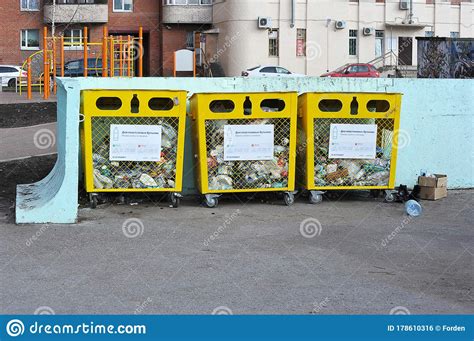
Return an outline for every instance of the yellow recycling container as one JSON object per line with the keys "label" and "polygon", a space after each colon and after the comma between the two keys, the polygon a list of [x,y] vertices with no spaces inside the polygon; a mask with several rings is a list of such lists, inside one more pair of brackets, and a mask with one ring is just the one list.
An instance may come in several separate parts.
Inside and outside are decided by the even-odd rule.
{"label": "yellow recycling container", "polygon": [[282,191],[286,205],[291,205],[294,201],[296,157],[297,109],[297,92],[287,92],[285,93],[200,93],[192,96],[190,114],[193,121],[194,143],[197,167],[197,186],[200,193],[205,195],[205,204],[209,207],[217,207],[219,195],[229,193]]}
{"label": "yellow recycling container", "polygon": [[391,202],[395,200],[394,194],[397,151],[401,104],[402,94],[396,93],[307,93],[299,96],[299,125],[301,133],[298,143],[298,168],[301,174],[302,187],[310,191],[310,203],[316,203],[321,202],[324,191],[331,190],[386,190],[386,200]]}
{"label": "yellow recycling container", "polygon": [[85,189],[89,194],[92,208],[97,205],[99,193],[110,192],[168,192],[173,207],[178,207],[182,188],[186,106],[186,91],[138,90],[84,90],[81,94],[81,112],[82,116],[81,131],[82,153]]}

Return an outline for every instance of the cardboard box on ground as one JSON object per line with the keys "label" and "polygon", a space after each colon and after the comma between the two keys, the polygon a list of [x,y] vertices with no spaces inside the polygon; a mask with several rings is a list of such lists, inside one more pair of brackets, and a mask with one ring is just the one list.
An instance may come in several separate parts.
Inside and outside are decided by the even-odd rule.
{"label": "cardboard box on ground", "polygon": [[420,176],[418,179],[418,184],[420,187],[420,191],[419,198],[426,200],[438,200],[447,197],[447,175],[439,174],[435,174],[431,176]]}

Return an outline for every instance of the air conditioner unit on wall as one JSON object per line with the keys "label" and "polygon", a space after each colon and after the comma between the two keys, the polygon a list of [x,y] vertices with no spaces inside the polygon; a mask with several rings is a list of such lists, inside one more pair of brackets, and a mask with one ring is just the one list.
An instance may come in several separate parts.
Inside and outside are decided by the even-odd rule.
{"label": "air conditioner unit on wall", "polygon": [[267,29],[272,28],[272,19],[269,17],[258,17],[258,28],[261,29]]}
{"label": "air conditioner unit on wall", "polygon": [[363,35],[365,36],[369,36],[374,34],[375,33],[375,29],[370,27],[364,27],[363,30]]}
{"label": "air conditioner unit on wall", "polygon": [[409,8],[409,6],[408,1],[405,1],[401,0],[399,4],[400,11],[401,10],[408,10]]}
{"label": "air conditioner unit on wall", "polygon": [[336,21],[335,24],[335,28],[338,29],[344,29],[346,26],[346,22],[344,21]]}

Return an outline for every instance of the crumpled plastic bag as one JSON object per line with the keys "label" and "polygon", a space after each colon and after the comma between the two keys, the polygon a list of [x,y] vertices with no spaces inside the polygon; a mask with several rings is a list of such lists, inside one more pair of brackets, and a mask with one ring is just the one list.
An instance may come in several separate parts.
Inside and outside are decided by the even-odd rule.
{"label": "crumpled plastic bag", "polygon": [[233,181],[231,177],[226,175],[217,175],[219,176],[212,177],[209,185],[209,189],[212,190],[228,190],[233,188]]}
{"label": "crumpled plastic bag", "polygon": [[112,189],[113,187],[113,180],[101,174],[100,170],[96,169],[94,169],[93,175],[94,187],[98,189]]}

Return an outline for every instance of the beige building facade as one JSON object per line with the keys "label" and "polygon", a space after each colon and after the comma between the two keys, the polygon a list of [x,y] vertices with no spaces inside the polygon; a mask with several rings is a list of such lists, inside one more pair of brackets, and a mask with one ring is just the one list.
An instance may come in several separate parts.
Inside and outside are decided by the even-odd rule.
{"label": "beige building facade", "polygon": [[219,61],[223,67],[227,76],[239,76],[244,69],[259,65],[277,65],[285,67],[293,72],[316,76],[337,68],[347,63],[364,63],[371,62],[378,66],[416,68],[417,58],[417,46],[416,37],[451,37],[474,38],[473,18],[474,14],[474,2],[457,0],[416,0],[410,1],[388,0],[362,0],[358,1],[336,0],[214,0],[213,11],[213,23],[218,32],[218,49]]}

